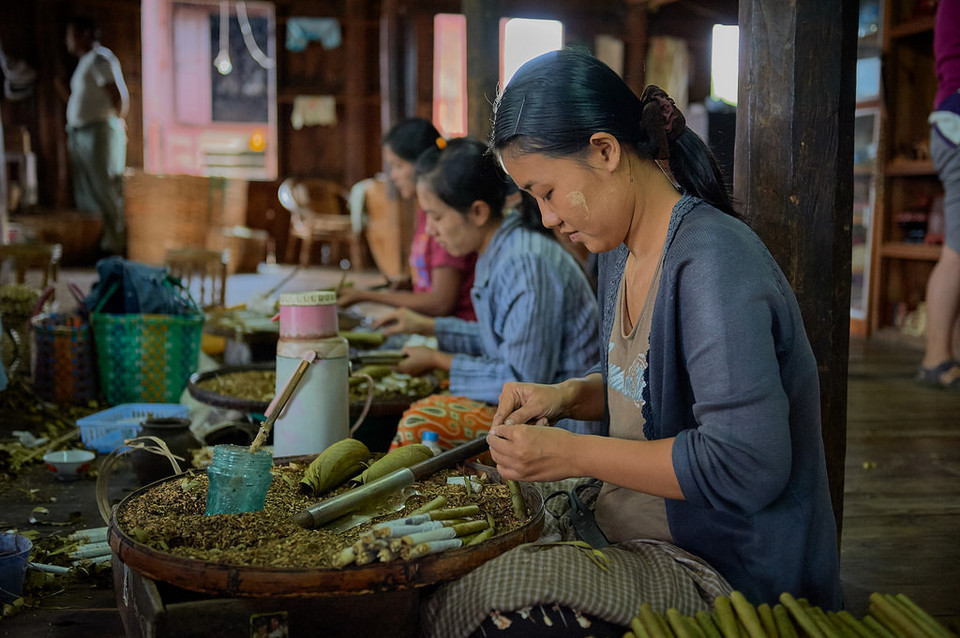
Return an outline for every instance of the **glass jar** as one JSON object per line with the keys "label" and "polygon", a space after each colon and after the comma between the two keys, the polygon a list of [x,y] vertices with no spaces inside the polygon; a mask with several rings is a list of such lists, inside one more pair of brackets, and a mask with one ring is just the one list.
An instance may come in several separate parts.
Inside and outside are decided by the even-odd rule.
{"label": "glass jar", "polygon": [[216,445],[214,449],[212,463],[207,469],[209,484],[206,506],[206,515],[223,514],[230,514],[259,511],[263,509],[267,492],[272,480],[272,454],[265,450],[259,450],[255,453],[250,453],[248,447],[235,445]]}

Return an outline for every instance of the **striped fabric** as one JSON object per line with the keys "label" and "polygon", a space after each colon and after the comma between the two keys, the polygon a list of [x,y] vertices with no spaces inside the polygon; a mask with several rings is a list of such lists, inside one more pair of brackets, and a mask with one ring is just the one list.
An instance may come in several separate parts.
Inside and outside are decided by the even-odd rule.
{"label": "striped fabric", "polygon": [[[568,545],[556,545],[558,541],[575,540],[567,513],[562,506],[566,499],[551,499],[543,533],[536,542],[519,546],[484,564],[460,579],[443,585],[421,605],[421,634],[430,638],[455,638],[469,636],[491,612],[526,610],[532,615],[537,613],[537,607],[557,604],[626,627],[644,602],[662,614],[672,606],[682,614],[693,616],[698,610],[710,610],[717,595],[728,595],[733,590],[718,573],[701,560],[669,543],[643,539],[627,541],[601,550],[607,561],[606,571],[596,565],[587,551]],[[535,484],[545,495],[558,487],[557,483]],[[570,489],[571,481],[564,481],[562,487]]]}
{"label": "striped fabric", "polygon": [[[474,323],[448,317],[436,319],[435,329],[440,351],[455,353],[450,373],[450,393],[496,405],[504,382],[513,381],[553,383],[582,375],[600,359],[598,331],[599,317],[596,299],[584,274],[574,259],[562,246],[545,235],[523,228],[517,215],[508,215],[477,262],[474,285],[471,294],[478,321]],[[566,420],[557,424],[574,432],[591,433],[598,431],[599,424]]]}

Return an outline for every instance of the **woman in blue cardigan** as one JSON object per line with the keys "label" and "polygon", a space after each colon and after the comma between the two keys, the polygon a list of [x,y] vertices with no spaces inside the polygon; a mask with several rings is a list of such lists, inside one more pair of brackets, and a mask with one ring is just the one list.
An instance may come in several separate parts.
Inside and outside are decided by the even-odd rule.
{"label": "woman in blue cardigan", "polygon": [[[478,321],[470,322],[454,317],[429,317],[401,308],[379,319],[386,333],[414,333],[437,336],[439,350],[416,345],[403,348],[406,357],[397,368],[404,373],[421,374],[436,369],[449,370],[449,395],[430,397],[411,407],[400,423],[396,445],[419,442],[422,430],[438,430],[440,447],[449,448],[487,432],[504,382],[515,381],[550,383],[586,373],[599,359],[597,302],[586,277],[576,261],[535,218],[521,211],[503,214],[508,182],[484,143],[467,138],[450,140],[444,150],[427,151],[417,162],[417,198],[427,217],[427,233],[452,256],[478,253],[474,283],[470,293]],[[601,431],[597,420],[562,419],[557,425],[568,430],[585,433]]]}
{"label": "woman in blue cardigan", "polygon": [[[502,478],[526,481],[555,481],[572,477],[592,477],[603,482],[595,507],[597,525],[613,546],[602,550],[620,573],[631,573],[629,593],[614,587],[597,596],[588,569],[572,577],[576,556],[551,565],[550,556],[565,549],[529,553],[520,547],[444,589],[427,611],[438,625],[477,622],[456,601],[481,596],[484,583],[504,583],[478,604],[498,612],[482,621],[485,632],[537,601],[572,609],[594,623],[628,621],[631,606],[644,602],[692,611],[723,589],[695,588],[705,599],[701,604],[681,592],[695,560],[697,578],[716,573],[755,604],[775,603],[783,591],[830,610],[841,606],[836,525],[830,501],[821,432],[817,367],[790,284],[756,234],[736,216],[715,161],[665,92],[650,85],[639,99],[611,69],[587,54],[564,49],[534,58],[518,71],[496,102],[492,148],[515,183],[538,201],[544,224],[600,255],[601,363],[592,373],[554,384],[506,383],[487,440]],[[548,426],[561,419],[608,420],[607,435],[580,435]],[[512,586],[521,559],[526,572],[548,576],[552,586],[531,596]],[[674,568],[647,558],[637,565],[628,559],[642,549],[655,557],[674,556]]]}

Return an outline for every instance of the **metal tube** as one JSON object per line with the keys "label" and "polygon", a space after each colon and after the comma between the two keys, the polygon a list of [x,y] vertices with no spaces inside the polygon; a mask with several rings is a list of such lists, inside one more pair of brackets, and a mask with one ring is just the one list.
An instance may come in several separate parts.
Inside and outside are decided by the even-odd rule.
{"label": "metal tube", "polygon": [[320,527],[338,518],[355,510],[370,501],[400,490],[414,483],[416,479],[412,471],[408,468],[401,468],[377,480],[316,504],[310,506],[298,513],[293,517],[294,522],[305,528],[313,528]]}

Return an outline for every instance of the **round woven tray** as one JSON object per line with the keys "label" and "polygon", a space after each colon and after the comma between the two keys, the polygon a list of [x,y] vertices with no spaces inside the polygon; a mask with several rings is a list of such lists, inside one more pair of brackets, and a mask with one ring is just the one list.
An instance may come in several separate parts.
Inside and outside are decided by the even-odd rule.
{"label": "round woven tray", "polygon": [[[213,371],[192,374],[186,387],[193,398],[207,405],[249,413],[264,414],[270,402],[233,397],[210,391],[199,386],[203,381],[237,372],[260,370],[275,370],[275,365],[272,361],[239,366],[226,366]],[[407,397],[374,398],[367,416],[399,415],[415,401],[421,399],[430,393],[419,396]],[[350,417],[355,418],[362,412],[364,401],[350,402]]]}
{"label": "round woven tray", "polygon": [[[172,555],[139,543],[119,526],[116,514],[111,518],[108,539],[115,556],[123,565],[149,578],[192,591],[223,596],[258,597],[264,598],[298,596],[305,597],[335,597],[394,591],[427,586],[458,578],[485,562],[522,543],[534,541],[539,535],[544,525],[544,504],[541,494],[531,485],[521,484],[522,495],[532,518],[521,527],[496,536],[482,543],[423,557],[415,561],[378,562],[362,566],[351,566],[344,569],[276,568],[222,564]],[[143,487],[124,498],[116,511],[120,510],[153,485]],[[484,468],[496,480],[500,479],[493,468]],[[169,481],[182,480],[183,474],[163,479]]]}

